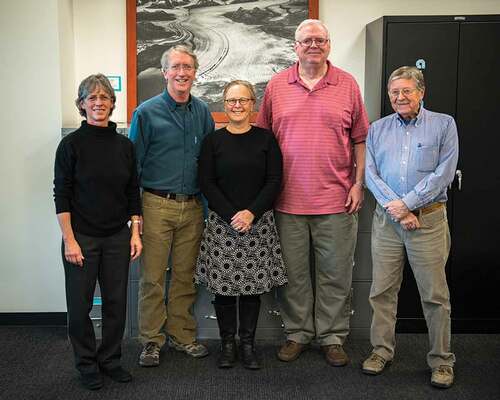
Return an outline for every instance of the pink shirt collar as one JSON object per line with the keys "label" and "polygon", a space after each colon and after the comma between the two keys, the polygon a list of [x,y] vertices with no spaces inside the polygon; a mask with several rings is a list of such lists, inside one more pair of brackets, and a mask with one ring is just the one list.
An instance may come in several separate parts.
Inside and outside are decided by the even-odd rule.
{"label": "pink shirt collar", "polygon": [[[335,67],[331,63],[328,59],[327,62],[328,67],[326,75],[318,83],[318,87],[322,87],[326,84],[328,85],[332,85],[336,86],[339,81],[339,77]],[[291,84],[296,83],[300,83],[298,68],[300,63],[298,61],[289,69],[288,76],[288,83]]]}

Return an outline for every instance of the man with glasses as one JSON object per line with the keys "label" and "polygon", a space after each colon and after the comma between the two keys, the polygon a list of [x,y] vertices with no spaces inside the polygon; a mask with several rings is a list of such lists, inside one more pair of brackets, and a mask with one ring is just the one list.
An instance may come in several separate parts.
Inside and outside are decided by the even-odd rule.
{"label": "man with glasses", "polygon": [[[169,336],[169,345],[193,357],[202,357],[208,354],[206,347],[196,342],[196,323],[191,311],[196,295],[193,279],[195,265],[204,224],[197,177],[197,164],[201,143],[205,136],[214,130],[214,122],[206,104],[190,94],[198,65],[196,55],[186,46],[176,46],[163,53],[161,60],[162,70],[167,86],[163,93],[144,102],[135,111],[130,129],[130,138],[135,143],[140,183],[143,189],[142,205],[143,209],[143,252],[141,260],[139,296],[139,338],[144,347],[140,355],[139,364],[144,367],[158,367],[160,350],[167,338],[164,329]],[[167,266],[170,259],[172,269],[167,302],[165,306],[165,283]]]}
{"label": "man with glasses", "polygon": [[[296,28],[294,48],[299,61],[288,69],[274,76],[267,86],[257,121],[258,126],[274,131],[283,153],[283,189],[275,204],[276,220],[289,280],[288,286],[281,292],[281,311],[287,340],[278,353],[278,359],[287,362],[294,361],[314,338],[319,343],[328,363],[333,366],[345,366],[349,360],[343,348],[343,344],[349,332],[350,302],[353,261],[357,235],[357,213],[363,202],[363,191],[365,140],[368,128],[368,120],[358,86],[351,75],[331,64],[327,59],[330,52],[330,41],[327,27],[320,20],[305,20]],[[312,253],[314,257],[315,290],[311,277],[310,259]]]}
{"label": "man with glasses", "polygon": [[395,113],[373,123],[370,128],[367,141],[366,170],[366,183],[378,203],[373,216],[372,237],[373,278],[369,301],[373,310],[371,332],[372,354],[364,361],[362,369],[365,374],[379,375],[393,359],[395,346],[395,330],[398,294],[402,280],[404,261],[406,253],[419,289],[422,306],[428,329],[431,348],[427,356],[427,363],[432,370],[431,385],[446,389],[453,384],[453,368],[455,357],[450,351],[450,297],[446,280],[445,267],[450,247],[450,236],[446,213],[447,187],[453,181],[458,158],[458,139],[456,125],[451,116],[426,110],[422,105],[425,88],[423,73],[414,67],[400,67],[391,74],[388,81],[388,94]]}

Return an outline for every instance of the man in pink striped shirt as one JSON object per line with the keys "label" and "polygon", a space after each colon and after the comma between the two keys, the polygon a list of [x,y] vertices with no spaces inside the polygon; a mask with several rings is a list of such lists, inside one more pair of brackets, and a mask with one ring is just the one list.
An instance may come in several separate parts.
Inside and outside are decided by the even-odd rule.
{"label": "man in pink striped shirt", "polygon": [[[278,353],[278,358],[283,361],[296,360],[314,338],[321,346],[327,362],[333,366],[344,366],[350,361],[342,346],[349,332],[350,300],[353,261],[357,235],[357,213],[363,202],[365,143],[368,127],[368,120],[359,89],[353,77],[329,62],[330,42],[328,30],[320,20],[304,20],[295,31],[295,51],[298,57],[297,63],[272,78],[267,87],[257,120],[259,126],[273,131],[281,147],[284,165],[283,189],[275,205],[277,225],[281,240],[284,260],[287,267],[289,283],[282,293],[281,311],[287,340]],[[311,250],[314,255],[315,297],[309,263]]]}

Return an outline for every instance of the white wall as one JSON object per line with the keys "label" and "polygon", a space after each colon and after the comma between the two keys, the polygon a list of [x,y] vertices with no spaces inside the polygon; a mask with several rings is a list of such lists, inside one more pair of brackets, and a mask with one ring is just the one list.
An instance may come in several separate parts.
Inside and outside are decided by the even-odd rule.
{"label": "white wall", "polygon": [[72,99],[66,98],[65,103],[71,103],[72,107],[69,114],[64,113],[64,121],[67,126],[75,126],[74,122],[81,119],[73,102],[77,92],[78,84],[88,75],[100,72],[109,76],[121,76],[122,91],[116,93],[117,98],[115,111],[113,111],[112,120],[119,123],[126,122],[126,15],[125,0],[72,0],[73,48],[64,48],[64,55],[74,52],[74,79],[71,86],[69,81],[65,83],[65,88],[70,87]]}
{"label": "white wall", "polygon": [[0,197],[0,207],[2,211],[0,235],[0,312],[64,311],[64,284],[59,252],[60,242],[54,211],[51,188],[54,151],[60,138],[61,111],[57,1],[20,0],[16,1],[2,1],[0,7],[0,74],[2,94],[0,98],[0,124],[1,128],[0,169],[2,176],[2,193]]}
{"label": "white wall", "polygon": [[[3,95],[0,99],[0,121],[2,140],[0,151],[0,170],[2,174],[0,249],[0,312],[56,312],[65,310],[63,269],[59,254],[60,236],[55,217],[52,196],[53,157],[60,137],[61,126],[75,126],[80,119],[73,104],[78,84],[86,75],[97,72],[122,76],[123,91],[118,95],[114,121],[124,122],[126,118],[126,0],[18,0],[14,1],[0,1],[0,80]],[[362,90],[364,85],[365,24],[385,15],[468,14],[500,14],[500,0],[419,0],[320,0],[320,17],[330,28],[333,41],[331,61],[355,75]]]}

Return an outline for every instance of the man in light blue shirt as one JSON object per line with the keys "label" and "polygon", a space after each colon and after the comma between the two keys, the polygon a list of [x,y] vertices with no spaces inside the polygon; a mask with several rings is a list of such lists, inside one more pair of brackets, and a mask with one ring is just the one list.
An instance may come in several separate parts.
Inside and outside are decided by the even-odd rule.
{"label": "man in light blue shirt", "polygon": [[392,73],[388,81],[388,94],[395,113],[373,123],[370,128],[366,144],[366,183],[378,203],[374,213],[372,231],[373,280],[369,299],[373,310],[371,330],[372,353],[363,363],[363,372],[372,375],[380,374],[394,358],[396,313],[399,289],[402,281],[405,251],[417,283],[429,334],[431,348],[427,356],[428,365],[432,370],[431,385],[446,389],[453,384],[453,366],[456,358],[450,351],[450,313],[451,309],[445,271],[445,267],[450,247],[450,236],[446,213],[447,187],[453,181],[458,158],[458,140],[456,124],[451,116],[425,110],[422,105],[425,88],[423,73],[414,67],[400,67]]}

